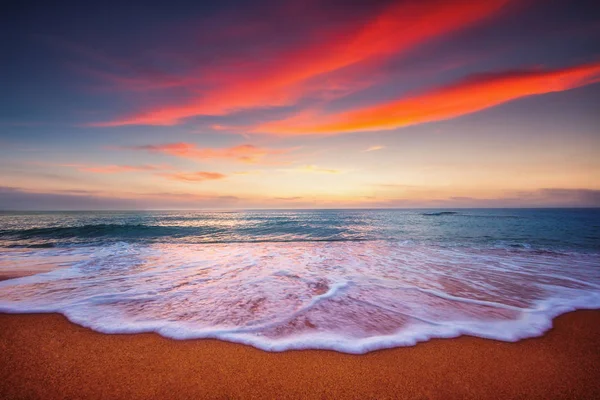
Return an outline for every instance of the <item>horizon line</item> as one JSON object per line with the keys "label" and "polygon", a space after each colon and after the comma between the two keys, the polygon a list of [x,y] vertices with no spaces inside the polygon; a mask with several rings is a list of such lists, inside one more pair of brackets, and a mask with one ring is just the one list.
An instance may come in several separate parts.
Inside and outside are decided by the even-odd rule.
{"label": "horizon line", "polygon": [[197,209],[187,208],[178,208],[134,209],[54,209],[50,210],[28,209],[0,209],[0,213],[11,212],[152,212],[167,211],[226,212],[253,211],[309,211],[364,210],[467,210],[471,209],[484,210],[551,210],[596,209],[600,209],[600,206],[528,206],[524,207],[516,206],[509,206],[507,207],[375,207],[367,208],[363,207],[317,208],[233,208],[229,209],[225,208],[201,208]]}

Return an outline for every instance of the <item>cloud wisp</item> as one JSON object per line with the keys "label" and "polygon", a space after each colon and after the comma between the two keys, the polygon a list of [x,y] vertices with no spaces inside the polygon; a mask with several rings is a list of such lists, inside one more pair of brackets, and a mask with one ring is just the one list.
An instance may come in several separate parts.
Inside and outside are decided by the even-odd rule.
{"label": "cloud wisp", "polygon": [[255,132],[285,135],[335,134],[349,132],[388,130],[418,124],[449,119],[476,112],[524,97],[568,90],[600,82],[600,62],[550,70],[537,69],[475,75],[457,83],[409,97],[364,108],[333,114],[306,113],[284,120],[264,124],[254,129]]}
{"label": "cloud wisp", "polygon": [[285,171],[290,172],[313,173],[326,174],[339,174],[343,172],[343,171],[336,169],[324,168],[314,165],[304,165],[294,168],[290,169],[286,169]]}
{"label": "cloud wisp", "polygon": [[222,115],[244,109],[291,105],[308,93],[320,90],[313,85],[303,84],[315,77],[334,72],[355,64],[378,58],[405,53],[424,43],[470,26],[497,14],[511,0],[491,0],[479,2],[467,1],[450,2],[441,0],[421,1],[412,0],[393,4],[371,19],[355,21],[334,32],[331,27],[324,27],[318,32],[312,32],[307,37],[315,38],[300,46],[282,52],[264,62],[260,67],[240,71],[235,68],[229,79],[223,79],[224,84],[204,91],[197,98],[177,104],[160,105],[112,121],[90,124],[94,126],[155,125],[176,125],[188,118],[206,115]]}
{"label": "cloud wisp", "polygon": [[60,166],[74,168],[82,172],[89,172],[101,174],[113,174],[127,172],[137,172],[154,171],[171,170],[174,168],[169,165],[164,164],[156,165],[117,165],[113,164],[109,165],[95,165],[73,164],[60,164]]}
{"label": "cloud wisp", "polygon": [[224,179],[227,175],[217,172],[202,171],[192,172],[178,171],[172,166],[163,164],[155,165],[141,165],[137,166],[129,165],[94,165],[72,164],[62,164],[59,166],[74,168],[81,172],[99,174],[112,174],[132,172],[149,172],[158,177],[173,181],[188,182],[199,182]]}
{"label": "cloud wisp", "polygon": [[66,190],[43,191],[18,187],[0,186],[0,209],[9,210],[40,210],[40,203],[43,210],[133,209],[147,208],[156,209],[179,209],[186,208],[195,209],[199,207],[214,208],[225,208],[254,207],[267,203],[274,207],[304,207],[309,204],[333,208],[338,208],[341,204],[348,207],[400,208],[427,207],[600,207],[600,190],[548,188],[528,191],[510,192],[503,196],[483,198],[469,197],[445,197],[436,199],[422,198],[392,198],[384,199],[372,197],[360,199],[346,199],[331,201],[327,199],[314,198],[301,203],[307,197],[297,196],[281,196],[270,198],[243,198],[227,195],[182,193],[167,192],[138,194],[132,193],[105,193],[96,191]]}
{"label": "cloud wisp", "polygon": [[189,172],[165,173],[161,173],[157,174],[157,175],[170,180],[185,182],[201,182],[213,180],[219,180],[228,177],[224,174],[215,172],[199,171],[197,172]]}
{"label": "cloud wisp", "polygon": [[[223,148],[204,148],[192,143],[182,142],[153,145],[147,145],[127,147],[123,148],[129,150],[137,150],[169,155],[182,158],[197,160],[217,159],[230,160],[242,163],[251,164],[271,163],[266,158],[273,156],[280,156],[288,153],[294,149],[276,149],[261,147],[250,144],[243,144],[235,146]],[[278,162],[272,161],[274,163]]]}
{"label": "cloud wisp", "polygon": [[373,145],[375,146],[371,146],[364,150],[363,152],[371,152],[381,150],[385,148],[384,146],[378,145]]}

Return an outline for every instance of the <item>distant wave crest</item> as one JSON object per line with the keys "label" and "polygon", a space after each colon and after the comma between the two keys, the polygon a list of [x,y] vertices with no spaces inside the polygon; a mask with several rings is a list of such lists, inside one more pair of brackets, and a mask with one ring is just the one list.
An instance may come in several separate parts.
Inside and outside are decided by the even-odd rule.
{"label": "distant wave crest", "polygon": [[43,237],[48,238],[96,237],[116,235],[123,236],[121,235],[138,236],[148,234],[155,236],[170,235],[175,234],[183,228],[177,227],[152,226],[141,224],[93,224],[89,225],[60,227],[37,228],[17,230],[6,230],[0,231],[0,237],[13,237],[23,239]]}
{"label": "distant wave crest", "polygon": [[424,216],[438,216],[453,215],[458,214],[458,212],[452,211],[443,211],[439,212],[431,212],[421,214]]}
{"label": "distant wave crest", "polygon": [[202,243],[206,244],[215,243],[254,243],[271,242],[366,241],[382,239],[381,237],[330,226],[308,226],[290,221],[280,221],[276,223],[232,227],[211,225],[203,226],[171,226],[136,224],[91,224],[79,226],[33,228],[16,230],[0,230],[0,240],[4,240],[4,247],[16,247],[39,248],[52,247],[58,244],[98,244],[125,241],[134,243],[139,242],[162,240],[173,242]]}

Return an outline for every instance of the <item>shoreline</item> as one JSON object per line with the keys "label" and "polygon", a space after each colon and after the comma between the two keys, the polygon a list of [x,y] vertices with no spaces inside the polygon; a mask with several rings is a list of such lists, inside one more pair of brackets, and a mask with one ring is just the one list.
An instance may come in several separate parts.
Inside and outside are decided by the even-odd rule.
{"label": "shoreline", "polygon": [[467,336],[449,339],[433,339],[413,346],[374,351],[363,355],[354,355],[325,350],[291,350],[283,352],[266,352],[250,346],[211,339],[172,340],[153,333],[123,334],[104,334],[73,324],[60,314],[0,314],[0,398],[301,398],[432,398],[439,399],[466,398],[600,398],[600,310],[581,310],[561,315],[554,320],[552,329],[543,336],[510,343]]}

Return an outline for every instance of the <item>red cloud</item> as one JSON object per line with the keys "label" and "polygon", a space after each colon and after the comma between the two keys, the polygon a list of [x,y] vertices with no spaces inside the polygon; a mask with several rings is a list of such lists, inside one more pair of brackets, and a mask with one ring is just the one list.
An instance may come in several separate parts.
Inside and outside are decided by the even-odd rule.
{"label": "red cloud", "polygon": [[203,93],[202,97],[184,104],[154,108],[111,122],[95,124],[95,126],[146,125],[175,125],[183,119],[200,115],[219,115],[244,108],[289,105],[308,91],[315,90],[314,85],[302,85],[309,79],[373,58],[405,52],[424,42],[471,25],[498,12],[509,0],[464,1],[448,1],[444,0],[396,2],[373,19],[336,32],[330,32],[328,27],[313,35],[318,41],[286,53],[252,71],[231,76],[226,85]]}
{"label": "red cloud", "polygon": [[262,125],[255,129],[256,132],[280,134],[325,134],[345,132],[366,131],[393,129],[410,125],[453,118],[475,112],[523,97],[567,90],[595,83],[600,81],[600,62],[552,70],[531,70],[479,75],[451,85],[415,96],[365,108],[332,115],[302,115],[285,120]]}
{"label": "red cloud", "polygon": [[215,180],[222,179],[226,178],[226,175],[220,173],[200,171],[201,172],[183,173],[184,172],[176,173],[161,173],[156,175],[172,180],[188,182],[200,182],[210,180]]}
{"label": "red cloud", "polygon": [[178,142],[159,145],[149,145],[132,147],[128,149],[143,150],[152,152],[168,154],[173,156],[200,160],[203,159],[229,159],[251,164],[260,162],[264,158],[271,155],[279,155],[287,153],[291,149],[275,149],[263,148],[248,144],[244,144],[227,148],[201,148],[192,143]]}

